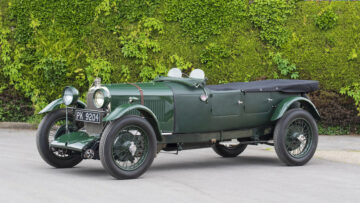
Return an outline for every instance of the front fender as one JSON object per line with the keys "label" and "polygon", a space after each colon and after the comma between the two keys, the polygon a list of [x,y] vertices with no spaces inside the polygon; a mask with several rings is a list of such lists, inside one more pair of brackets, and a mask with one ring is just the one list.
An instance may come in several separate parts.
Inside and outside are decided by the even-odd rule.
{"label": "front fender", "polygon": [[303,97],[297,96],[299,97],[289,97],[285,99],[284,99],[278,104],[276,109],[271,118],[271,121],[274,121],[280,119],[284,114],[291,106],[293,104],[296,102],[298,102],[303,106],[304,106],[307,111],[309,111],[316,120],[320,119],[320,115],[315,106],[309,99]]}
{"label": "front fender", "polygon": [[[53,101],[40,111],[38,114],[42,114],[45,113],[50,112],[56,109],[62,104],[64,103],[62,98],[60,98],[58,99]],[[77,104],[78,108],[86,108],[86,104],[83,102],[79,100],[78,99]]]}
{"label": "front fender", "polygon": [[160,128],[158,120],[155,114],[150,109],[143,105],[137,104],[124,104],[115,108],[110,114],[103,118],[103,121],[112,121],[120,118],[125,115],[129,112],[133,110],[136,110],[140,112],[150,123],[153,127],[156,134],[158,140],[160,141],[162,140]]}

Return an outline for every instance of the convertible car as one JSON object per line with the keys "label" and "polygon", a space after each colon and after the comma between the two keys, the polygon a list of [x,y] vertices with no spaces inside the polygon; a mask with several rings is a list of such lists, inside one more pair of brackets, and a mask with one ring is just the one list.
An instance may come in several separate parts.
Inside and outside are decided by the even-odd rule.
{"label": "convertible car", "polygon": [[316,121],[320,116],[314,105],[305,94],[318,89],[318,82],[309,80],[266,80],[250,82],[240,82],[216,85],[206,85],[205,73],[199,69],[193,70],[188,77],[184,77],[179,69],[174,68],[169,71],[167,77],[159,77],[151,82],[144,83],[102,84],[99,78],[95,79],[94,83],[87,93],[86,104],[78,99],[79,93],[76,88],[69,86],[64,88],[62,97],[50,103],[39,113],[46,114],[39,126],[37,133],[37,148],[43,160],[53,167],[62,168],[72,167],[78,164],[84,159],[99,159],[107,172],[115,178],[120,179],[136,178],[143,174],[151,165],[157,153],[161,151],[173,151],[178,152],[182,150],[208,147],[212,147],[217,154],[223,157],[235,157],[242,153],[248,145],[266,144],[274,146],[276,152],[280,160],[285,164],[291,166],[298,166],[303,165],[311,159],[315,152],[318,140],[318,132]]}

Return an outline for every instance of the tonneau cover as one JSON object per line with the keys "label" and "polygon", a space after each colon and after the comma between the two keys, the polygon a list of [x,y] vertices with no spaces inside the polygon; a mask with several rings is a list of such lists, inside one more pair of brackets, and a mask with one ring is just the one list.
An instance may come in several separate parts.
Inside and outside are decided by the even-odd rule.
{"label": "tonneau cover", "polygon": [[314,91],[319,89],[319,82],[312,80],[293,80],[280,79],[276,80],[266,80],[247,82],[239,82],[223,84],[215,85],[207,85],[206,87],[211,90],[217,91],[236,90],[240,90],[246,92],[272,92],[277,91],[281,92],[296,93],[302,92],[306,93]]}

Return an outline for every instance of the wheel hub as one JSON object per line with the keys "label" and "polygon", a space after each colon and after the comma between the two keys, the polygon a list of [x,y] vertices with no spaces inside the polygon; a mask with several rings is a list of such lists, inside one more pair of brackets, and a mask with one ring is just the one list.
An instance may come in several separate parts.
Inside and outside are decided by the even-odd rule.
{"label": "wheel hub", "polygon": [[113,159],[118,167],[124,170],[134,170],[140,166],[144,161],[147,156],[148,150],[148,143],[149,141],[147,135],[141,127],[131,125],[133,126],[128,126],[121,129],[121,130],[115,139],[112,147]]}
{"label": "wheel hub", "polygon": [[116,145],[118,146],[118,150],[115,150],[115,154],[119,160],[124,161],[132,161],[134,160],[134,156],[137,150],[137,148],[134,142],[132,141],[126,141],[122,144],[117,143]]}
{"label": "wheel hub", "polygon": [[301,135],[297,136],[297,138],[301,143],[305,141],[306,140],[306,136],[305,138],[304,134],[299,134]]}
{"label": "wheel hub", "polygon": [[297,132],[296,132],[294,133],[290,136],[290,137],[288,141],[288,147],[292,150],[293,150],[299,147],[304,140],[306,140],[305,136],[304,135]]}
{"label": "wheel hub", "polygon": [[134,156],[137,149],[136,144],[135,146],[134,142],[130,142],[130,145],[128,149],[132,156]]}

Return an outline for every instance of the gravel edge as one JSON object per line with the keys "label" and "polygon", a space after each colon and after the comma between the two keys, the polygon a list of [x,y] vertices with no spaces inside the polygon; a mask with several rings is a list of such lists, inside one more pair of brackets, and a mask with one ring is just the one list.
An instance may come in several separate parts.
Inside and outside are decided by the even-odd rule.
{"label": "gravel edge", "polygon": [[34,130],[37,129],[38,125],[36,124],[32,124],[24,122],[0,122],[0,128],[5,129],[30,129]]}

